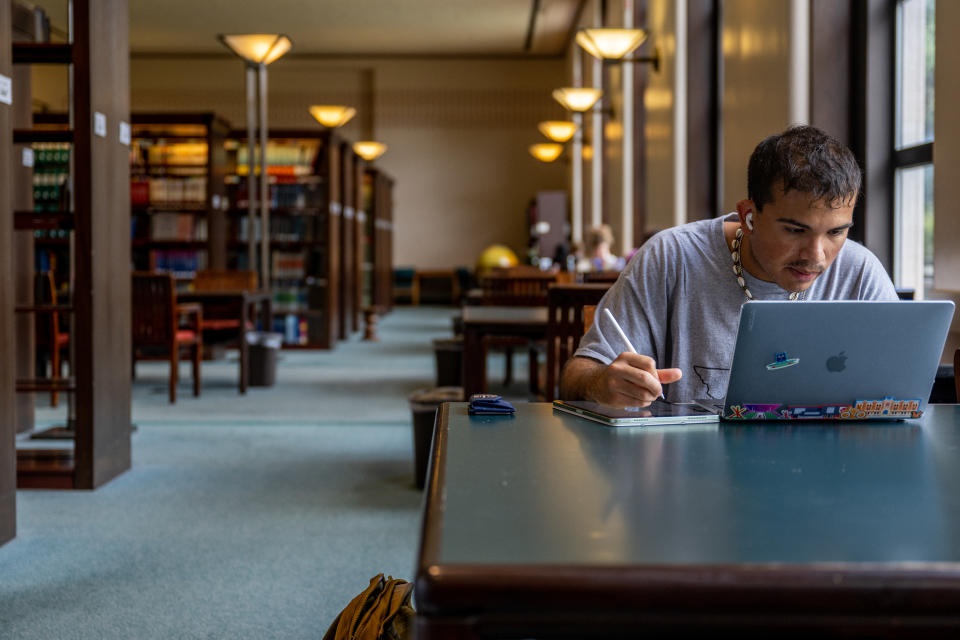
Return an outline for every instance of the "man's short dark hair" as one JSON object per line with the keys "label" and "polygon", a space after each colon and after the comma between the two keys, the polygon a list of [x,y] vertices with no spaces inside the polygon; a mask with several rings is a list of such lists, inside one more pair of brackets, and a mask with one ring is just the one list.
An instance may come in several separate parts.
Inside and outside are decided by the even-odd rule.
{"label": "man's short dark hair", "polygon": [[775,197],[772,189],[782,185],[783,193],[794,190],[811,195],[811,202],[824,201],[828,206],[835,207],[852,204],[860,190],[861,182],[861,171],[851,151],[844,145],[821,130],[811,126],[792,126],[782,133],[770,136],[760,142],[751,155],[748,167],[748,198],[752,200],[758,212]]}

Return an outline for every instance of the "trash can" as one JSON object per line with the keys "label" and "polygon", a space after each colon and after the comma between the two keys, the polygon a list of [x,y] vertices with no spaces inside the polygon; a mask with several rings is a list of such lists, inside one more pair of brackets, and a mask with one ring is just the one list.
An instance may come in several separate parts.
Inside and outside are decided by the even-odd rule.
{"label": "trash can", "polygon": [[420,489],[424,488],[434,429],[436,412],[442,402],[459,402],[464,400],[464,392],[462,387],[452,386],[420,389],[412,393],[409,398],[413,421],[414,477],[416,487]]}
{"label": "trash can", "polygon": [[433,339],[433,345],[435,356],[436,387],[461,386],[463,341],[462,336],[446,339]]}
{"label": "trash can", "polygon": [[247,336],[249,361],[248,366],[249,377],[248,381],[250,387],[268,387],[275,385],[278,353],[282,343],[283,335],[278,333],[256,332],[248,332]]}

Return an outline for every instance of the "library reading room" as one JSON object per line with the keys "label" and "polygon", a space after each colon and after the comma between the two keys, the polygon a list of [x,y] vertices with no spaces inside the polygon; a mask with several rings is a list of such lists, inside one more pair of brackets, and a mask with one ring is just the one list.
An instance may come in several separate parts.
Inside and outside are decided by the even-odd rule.
{"label": "library reading room", "polygon": [[491,640],[716,636],[726,638],[960,638],[960,257],[960,44],[947,37],[960,23],[960,1],[944,0],[0,0],[0,639],[158,639]]}

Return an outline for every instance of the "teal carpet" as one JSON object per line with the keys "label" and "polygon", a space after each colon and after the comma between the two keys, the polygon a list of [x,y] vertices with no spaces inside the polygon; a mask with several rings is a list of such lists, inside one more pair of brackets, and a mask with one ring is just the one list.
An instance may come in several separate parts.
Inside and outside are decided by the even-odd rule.
{"label": "teal carpet", "polygon": [[[18,491],[18,538],[0,548],[0,639],[137,638],[319,638],[342,607],[379,571],[412,580],[419,532],[421,493],[413,487],[412,439],[407,395],[416,388],[433,385],[434,368],[431,339],[449,335],[451,308],[398,308],[380,322],[381,343],[361,342],[358,335],[329,352],[282,351],[276,387],[251,389],[245,397],[236,393],[236,359],[203,364],[204,391],[200,398],[191,397],[188,368],[184,367],[179,401],[171,407],[166,398],[166,372],[163,364],[139,364],[134,390],[133,468],[97,491]],[[58,422],[64,410],[37,407],[38,426]],[[509,389],[523,396],[526,381],[521,378]],[[491,358],[491,376],[499,376],[503,363]],[[514,368],[522,376],[526,363],[519,356]]]}

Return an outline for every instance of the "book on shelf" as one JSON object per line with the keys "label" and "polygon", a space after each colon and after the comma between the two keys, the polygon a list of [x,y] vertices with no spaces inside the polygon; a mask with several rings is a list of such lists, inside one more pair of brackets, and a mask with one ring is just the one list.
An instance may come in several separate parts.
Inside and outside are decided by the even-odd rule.
{"label": "book on shelf", "polygon": [[305,260],[302,252],[288,252],[274,251],[271,255],[271,273],[273,278],[278,280],[289,279],[303,279],[305,276]]}
{"label": "book on shelf", "polygon": [[160,273],[170,273],[178,278],[192,278],[198,269],[205,269],[207,265],[206,251],[202,250],[176,249],[150,250],[150,270]]}
{"label": "book on shelf", "polygon": [[157,212],[150,216],[150,236],[153,241],[203,241],[207,239],[207,220],[190,214],[171,212]]}
{"label": "book on shelf", "polygon": [[[299,140],[291,139],[282,141],[268,141],[266,157],[268,170],[295,168],[299,170],[310,170],[314,162],[319,146],[319,140],[307,139]],[[241,144],[236,147],[236,158],[238,173],[246,172],[248,163],[248,148],[246,144]],[[255,154],[259,154],[259,145],[255,145]]]}
{"label": "book on shelf", "polygon": [[303,216],[285,216],[283,217],[272,217],[270,221],[270,237],[272,241],[303,242],[307,237],[307,222]]}
{"label": "book on shelf", "polygon": [[150,205],[150,184],[148,180],[142,179],[131,179],[131,207],[146,207]]}
{"label": "book on shelf", "polygon": [[276,286],[272,288],[273,298],[272,308],[275,313],[295,313],[307,308],[307,290],[301,287],[293,286],[286,287]]}
{"label": "book on shelf", "polygon": [[[203,176],[191,176],[187,177],[151,177],[147,179],[147,204],[151,206],[171,206],[175,204],[181,204],[193,207],[200,207],[205,206],[206,198],[207,178]],[[131,197],[133,202],[134,189],[142,190],[142,180],[131,182]],[[138,192],[139,200],[142,204],[142,193]]]}
{"label": "book on shelf", "polygon": [[179,240],[184,241],[191,240],[193,235],[193,216],[170,212],[171,213],[160,212],[153,214],[150,218],[150,236],[152,240],[164,241],[168,240],[175,241]]}
{"label": "book on shelf", "polygon": [[[312,182],[301,182],[294,178],[279,177],[271,179],[268,195],[270,208],[277,209],[303,209],[317,206],[321,193],[319,184]],[[249,205],[248,189],[245,181],[232,185],[232,194],[231,201],[235,209],[246,209]],[[259,206],[259,200],[255,198],[255,206]]]}
{"label": "book on shelf", "polygon": [[207,142],[182,142],[174,144],[156,144],[151,142],[147,144],[140,143],[141,154],[150,165],[166,165],[174,167],[181,166],[205,166],[207,162],[208,150]]}
{"label": "book on shelf", "polygon": [[303,345],[308,344],[309,339],[307,318],[293,313],[274,315],[272,331],[283,335],[283,343],[293,345]]}
{"label": "book on shelf", "polygon": [[32,147],[34,154],[33,179],[33,189],[34,212],[49,212],[69,209],[70,195],[69,196],[70,145],[66,143],[34,143]]}
{"label": "book on shelf", "polygon": [[[247,216],[245,215],[237,218],[235,236],[239,242],[248,242],[249,238]],[[259,242],[261,237],[260,228],[261,225],[259,217],[254,216],[253,221],[253,240]]]}

